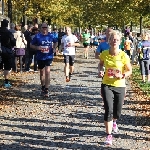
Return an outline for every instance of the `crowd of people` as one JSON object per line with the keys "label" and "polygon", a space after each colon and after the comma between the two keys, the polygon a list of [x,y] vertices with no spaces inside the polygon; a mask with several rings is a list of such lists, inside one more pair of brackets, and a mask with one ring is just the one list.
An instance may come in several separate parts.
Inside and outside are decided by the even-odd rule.
{"label": "crowd of people", "polygon": [[135,57],[137,56],[137,62],[139,62],[143,83],[146,82],[145,78],[146,74],[148,78],[148,83],[150,83],[150,33],[143,33],[142,38],[139,42],[134,34],[126,29],[123,34],[119,31],[108,27],[105,31],[101,33],[97,33],[93,34],[90,30],[86,29],[80,36],[73,34],[70,27],[66,27],[65,33],[61,28],[58,32],[56,28],[52,31],[46,23],[42,23],[39,28],[38,24],[25,26],[24,31],[21,28],[21,27],[12,23],[10,25],[10,29],[8,29],[8,21],[4,19],[1,23],[0,35],[1,61],[1,67],[0,69],[4,69],[4,76],[5,80],[4,87],[8,88],[12,86],[9,82],[9,74],[10,70],[17,72],[18,70],[18,59],[19,57],[20,70],[22,73],[22,67],[26,72],[31,71],[30,66],[34,56],[34,71],[39,70],[40,74],[41,86],[41,96],[49,97],[50,73],[50,67],[54,57],[58,52],[63,53],[64,59],[64,73],[66,78],[66,82],[70,82],[74,71],[74,67],[76,47],[81,45],[83,42],[84,50],[84,56],[87,60],[89,57],[88,52],[93,49],[95,54],[95,58],[99,59],[98,70],[98,76],[102,78],[101,91],[101,95],[103,99],[105,112],[104,115],[104,122],[106,130],[107,136],[105,143],[107,145],[112,145],[112,131],[117,132],[118,130],[117,121],[120,117],[123,103],[126,92],[126,84],[125,79],[132,74],[132,65],[135,61]]}

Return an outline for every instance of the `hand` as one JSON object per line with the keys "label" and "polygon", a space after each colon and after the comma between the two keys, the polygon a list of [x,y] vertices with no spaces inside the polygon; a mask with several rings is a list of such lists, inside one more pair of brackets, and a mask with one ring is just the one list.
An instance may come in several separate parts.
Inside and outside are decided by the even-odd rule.
{"label": "hand", "polygon": [[117,73],[113,76],[118,79],[122,79],[123,75],[119,72],[120,73]]}
{"label": "hand", "polygon": [[72,47],[73,45],[73,43],[68,43],[67,45],[68,47]]}
{"label": "hand", "polygon": [[100,71],[98,74],[98,77],[101,78],[104,76],[104,71]]}
{"label": "hand", "polygon": [[42,47],[41,46],[37,46],[37,50],[38,50],[42,51]]}

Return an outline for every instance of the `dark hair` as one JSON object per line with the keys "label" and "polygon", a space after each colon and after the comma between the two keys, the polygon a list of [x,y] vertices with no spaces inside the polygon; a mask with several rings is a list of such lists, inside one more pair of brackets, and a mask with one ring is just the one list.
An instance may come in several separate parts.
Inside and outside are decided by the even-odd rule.
{"label": "dark hair", "polygon": [[4,18],[1,22],[1,27],[8,27],[9,21],[5,19]]}

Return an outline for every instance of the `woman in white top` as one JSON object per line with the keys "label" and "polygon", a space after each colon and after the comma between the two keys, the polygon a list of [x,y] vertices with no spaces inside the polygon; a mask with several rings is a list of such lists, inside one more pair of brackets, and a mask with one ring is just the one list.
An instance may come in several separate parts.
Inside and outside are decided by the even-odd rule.
{"label": "woman in white top", "polygon": [[25,39],[24,35],[21,31],[21,27],[17,25],[16,26],[15,28],[16,32],[14,33],[14,37],[16,40],[16,46],[14,47],[15,49],[15,70],[17,73],[17,59],[19,56],[20,66],[20,72],[22,72],[22,66],[23,62],[22,64],[22,59],[25,54],[25,49],[27,42]]}

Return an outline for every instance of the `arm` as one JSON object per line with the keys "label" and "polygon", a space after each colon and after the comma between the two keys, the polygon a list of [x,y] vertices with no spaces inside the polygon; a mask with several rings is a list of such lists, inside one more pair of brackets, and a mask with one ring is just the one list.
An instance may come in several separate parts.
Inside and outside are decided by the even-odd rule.
{"label": "arm", "polygon": [[131,75],[132,73],[132,67],[130,62],[126,64],[125,65],[125,69],[126,71],[124,73],[124,77],[127,77]]}
{"label": "arm", "polygon": [[99,44],[97,49],[95,53],[95,58],[98,59],[99,59],[99,57],[101,50],[101,44]]}
{"label": "arm", "polygon": [[98,72],[103,71],[104,63],[104,61],[100,60],[100,61],[98,65]]}
{"label": "arm", "polygon": [[30,44],[30,47],[33,49],[38,50],[42,50],[40,46],[38,46]]}

